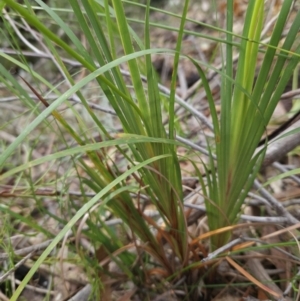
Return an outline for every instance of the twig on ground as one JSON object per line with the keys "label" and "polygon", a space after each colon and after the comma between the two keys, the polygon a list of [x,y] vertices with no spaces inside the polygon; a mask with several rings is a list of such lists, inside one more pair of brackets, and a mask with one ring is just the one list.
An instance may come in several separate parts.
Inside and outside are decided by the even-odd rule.
{"label": "twig on ground", "polygon": [[282,202],[282,205],[285,207],[293,206],[298,205],[300,205],[300,199],[292,199],[294,200],[289,200]]}
{"label": "twig on ground", "polygon": [[287,92],[283,94],[282,93],[281,100],[283,100],[293,98],[296,96],[298,96],[300,93],[300,89],[294,89],[296,90],[292,90]]}
{"label": "twig on ground", "polygon": [[[176,135],[176,140],[185,144],[188,146],[189,146],[195,150],[199,151],[200,152],[205,155],[209,156],[209,152],[204,148],[186,139]],[[212,154],[213,158],[216,159],[215,155]]]}
{"label": "twig on ground", "polygon": [[[39,244],[24,248],[16,250],[14,252],[15,255],[22,256],[27,255],[33,252],[37,252],[42,251],[49,246],[49,245],[52,241],[53,240],[48,240],[44,242]],[[6,260],[12,256],[12,254],[4,253],[0,253],[0,261]]]}
{"label": "twig on ground", "polygon": [[261,196],[260,196],[257,194],[250,192],[248,194],[249,197],[253,198],[253,199],[258,201],[262,204],[268,206],[269,206],[269,202],[264,198]]}
{"label": "twig on ground", "polygon": [[28,254],[17,263],[14,266],[14,267],[2,275],[0,277],[0,283],[2,283],[4,281],[13,273],[22,265],[27,261],[27,259],[31,258],[33,256],[34,252],[32,252]]}
{"label": "twig on ground", "polygon": [[225,252],[232,248],[234,246],[239,244],[244,241],[240,238],[238,238],[230,242],[213,252],[209,254],[208,255],[208,256],[202,259],[201,262],[206,262],[214,258],[220,254]]}
{"label": "twig on ground", "polygon": [[[271,223],[278,224],[282,224],[287,222],[290,220],[286,217],[275,217],[257,216],[253,216],[241,214],[240,217],[242,220],[247,221],[263,223],[269,224]],[[204,205],[200,205],[192,204],[185,203],[184,206],[190,208],[199,210],[203,212],[206,212],[206,209]]]}
{"label": "twig on ground", "polygon": [[[291,134],[282,138],[278,137],[274,139],[269,143],[268,142],[268,147],[266,153],[266,155],[262,164],[262,168],[268,166],[274,162],[277,161],[300,144],[300,132],[296,132],[298,133]],[[300,120],[298,120],[282,133],[281,136],[290,132],[291,131],[296,129],[300,127]],[[264,146],[257,148],[257,151],[261,150]]]}
{"label": "twig on ground", "polygon": [[282,217],[286,217],[289,224],[295,224],[299,223],[299,221],[289,213],[279,201],[275,198],[260,184],[258,180],[255,180],[254,182],[254,186],[259,192],[270,204],[275,210],[278,215]]}

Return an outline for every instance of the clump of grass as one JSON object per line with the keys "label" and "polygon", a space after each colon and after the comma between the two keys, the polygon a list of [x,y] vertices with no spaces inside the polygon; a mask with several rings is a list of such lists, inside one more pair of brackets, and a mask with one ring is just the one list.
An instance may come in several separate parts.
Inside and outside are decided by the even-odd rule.
{"label": "clump of grass", "polygon": [[[268,45],[262,45],[265,49],[264,58],[257,77],[255,81],[255,72],[264,15],[264,1],[257,1],[249,3],[245,19],[242,41],[239,46],[240,52],[235,80],[233,80],[233,67],[232,56],[233,48],[232,29],[233,23],[231,1],[227,1],[227,31],[225,61],[221,92],[221,108],[220,123],[215,112],[213,99],[210,97],[210,106],[213,118],[215,133],[215,140],[217,160],[217,170],[213,169],[208,180],[208,188],[202,186],[206,196],[206,204],[208,212],[208,221],[211,230],[221,228],[236,223],[242,205],[249,191],[258,172],[264,156],[264,151],[255,154],[256,149],[268,123],[283,92],[299,60],[299,45],[294,52],[290,52],[295,40],[299,26],[299,20],[294,20],[283,45],[279,46],[283,32],[293,1],[284,1]],[[222,246],[228,240],[228,236],[216,236],[212,242],[212,249]]]}
{"label": "clump of grass", "polygon": [[[69,231],[78,231],[78,223],[86,214],[90,218],[85,220],[88,228],[84,233],[93,241],[96,252],[95,259],[99,265],[98,277],[102,280],[109,274],[108,262],[114,261],[126,277],[138,286],[142,283],[149,286],[159,284],[154,277],[161,277],[166,280],[161,286],[162,291],[171,283],[186,278],[186,284],[193,288],[189,291],[190,296],[198,296],[197,288],[210,263],[197,263],[197,273],[193,264],[200,261],[198,251],[207,252],[200,243],[190,241],[184,207],[181,174],[176,148],[180,143],[176,141],[175,120],[176,77],[184,31],[184,26],[189,2],[185,1],[175,50],[165,49],[150,49],[150,3],[145,6],[144,42],[130,28],[121,0],[103,1],[69,1],[79,28],[88,43],[87,48],[58,14],[41,0],[35,1],[65,34],[70,42],[66,42],[45,26],[34,13],[30,5],[23,6],[12,0],[3,0],[3,4],[22,17],[43,36],[43,42],[69,87],[66,91],[60,92],[26,64],[7,55],[2,56],[30,74],[34,80],[44,84],[56,93],[56,99],[50,104],[28,79],[23,79],[25,90],[5,69],[1,69],[1,75],[8,86],[12,85],[28,107],[35,111],[36,106],[29,95],[29,91],[46,107],[38,112],[37,116],[3,152],[0,158],[0,166],[4,165],[28,136],[51,115],[59,125],[66,149],[25,163],[15,167],[0,176],[2,180],[53,160],[71,156],[84,204],[74,206],[76,211],[70,220],[61,221],[64,226],[37,260],[10,300],[16,300],[34,273],[51,252]],[[191,59],[198,70],[208,99],[214,127],[214,146],[208,145],[210,163],[205,165],[206,179],[199,177],[206,206],[209,228],[212,232],[237,223],[241,207],[258,173],[265,151],[255,153],[258,144],[286,85],[299,61],[299,47],[291,50],[300,25],[300,14],[294,20],[283,45],[278,46],[292,5],[290,0],[284,2],[269,44],[261,44],[260,39],[264,17],[264,0],[249,2],[242,36],[233,36],[233,1],[227,1],[227,23],[226,30],[215,29],[226,34],[223,68],[220,73],[222,81],[221,96],[221,114],[218,118],[212,93],[200,62]],[[90,107],[82,89],[91,82],[95,82],[113,109],[122,128],[122,134],[115,135],[109,131],[105,124]],[[167,131],[163,123],[162,96],[158,88],[157,77],[151,61],[151,54],[166,53],[174,56],[173,72],[168,103],[168,121]],[[62,49],[67,57],[77,61],[88,74],[76,83],[60,54]],[[95,142],[87,124],[74,108],[69,100],[74,94],[86,111],[101,142]],[[228,231],[223,234],[211,236],[211,251],[219,248],[228,242],[230,235]],[[113,147],[119,152],[128,167],[125,171],[109,157],[107,150]],[[122,220],[122,226],[118,228],[108,226],[103,218],[108,211]],[[74,113],[74,125],[57,108],[65,103]],[[142,196],[154,207],[159,218],[145,214]],[[235,79],[233,75],[233,49],[237,45],[240,55]],[[125,64],[129,69],[131,84],[129,88],[120,70],[121,64]],[[264,52],[264,59],[256,80],[255,75],[258,50]],[[92,191],[96,194],[89,200],[86,191]],[[77,243],[77,252],[85,257]],[[126,239],[120,237],[120,233],[126,233]],[[73,139],[70,144],[65,137]],[[119,47],[123,49],[119,57]],[[145,74],[146,82],[141,79]]]}

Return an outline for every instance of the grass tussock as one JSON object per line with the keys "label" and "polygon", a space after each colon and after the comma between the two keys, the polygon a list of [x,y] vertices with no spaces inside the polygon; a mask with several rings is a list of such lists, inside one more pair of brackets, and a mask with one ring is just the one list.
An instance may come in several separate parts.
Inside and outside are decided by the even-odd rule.
{"label": "grass tussock", "polygon": [[[270,148],[268,139],[258,148],[286,88],[297,73],[300,54],[298,39],[300,16],[291,0],[285,0],[271,8],[263,0],[251,1],[243,6],[232,0],[219,5],[210,5],[207,13],[215,17],[211,23],[194,19],[190,9],[196,5],[186,0],[180,4],[180,14],[172,13],[161,7],[152,7],[149,0],[146,4],[116,0],[66,1],[64,8],[58,7],[56,2],[38,0],[21,3],[11,0],[2,0],[3,37],[7,44],[1,51],[0,79],[3,85],[3,101],[6,112],[1,121],[1,147],[0,164],[2,231],[3,276],[4,292],[12,301],[27,293],[33,280],[49,301],[57,291],[65,301],[76,292],[94,295],[101,300],[153,300],[168,298],[172,300],[209,300],[225,294],[247,297],[262,294],[267,298],[295,297],[297,293],[297,229],[299,225],[296,214],[284,206],[261,183],[266,171],[261,169]],[[197,56],[185,51],[187,36],[208,42],[208,53]],[[154,45],[155,30],[162,30],[176,36],[173,44]],[[188,86],[183,65],[190,66],[197,78],[193,86]],[[265,184],[296,174],[298,169],[287,172],[283,168],[280,175]],[[16,269],[22,275],[17,286],[9,279]],[[173,22],[157,22],[158,14],[173,18]],[[235,23],[241,23],[241,32],[235,32]],[[271,269],[278,270],[275,277],[267,273]],[[132,15],[131,8],[140,10],[138,16]],[[283,230],[273,224],[289,226]],[[296,131],[283,136],[298,135]],[[201,93],[201,101],[194,102]]]}

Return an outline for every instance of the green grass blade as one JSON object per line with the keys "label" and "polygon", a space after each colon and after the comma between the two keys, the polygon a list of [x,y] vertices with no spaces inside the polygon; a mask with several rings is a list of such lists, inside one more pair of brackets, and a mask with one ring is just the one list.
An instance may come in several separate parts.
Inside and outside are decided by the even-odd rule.
{"label": "green grass blade", "polygon": [[[144,120],[148,117],[148,104],[146,100],[146,96],[144,92],[143,85],[140,75],[140,72],[138,64],[136,60],[127,61],[131,75],[131,77],[135,91],[137,100]],[[115,10],[116,17],[119,30],[121,39],[125,54],[131,54],[135,52],[135,51],[132,45],[130,33],[125,16],[125,12],[124,11],[123,6],[120,0],[112,0]]]}

